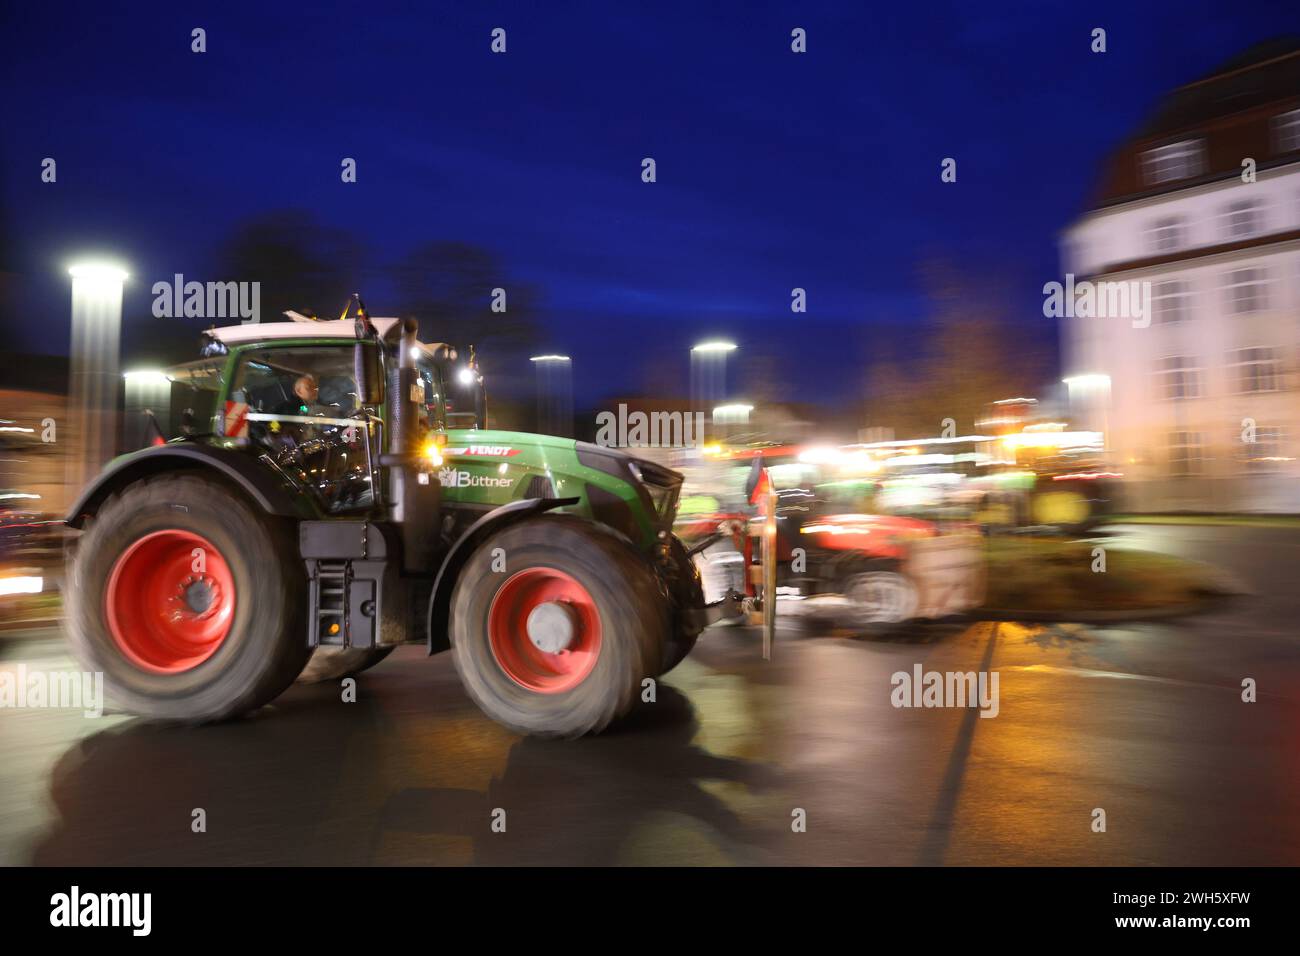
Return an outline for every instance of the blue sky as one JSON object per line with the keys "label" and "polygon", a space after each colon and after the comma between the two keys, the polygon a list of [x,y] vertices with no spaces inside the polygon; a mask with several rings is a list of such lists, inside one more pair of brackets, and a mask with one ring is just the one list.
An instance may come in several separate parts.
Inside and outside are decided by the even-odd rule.
{"label": "blue sky", "polygon": [[[920,268],[936,257],[997,278],[1010,290],[1004,310],[1028,338],[1051,343],[1054,333],[1041,314],[1041,286],[1058,272],[1057,234],[1082,210],[1108,151],[1132,132],[1163,92],[1203,73],[1257,40],[1300,31],[1298,7],[1281,3],[818,4],[546,3],[237,5],[10,4],[4,13],[6,110],[0,149],[7,270],[18,274],[23,324],[15,331],[20,349],[53,353],[67,349],[67,259],[88,249],[112,250],[132,265],[126,314],[148,312],[150,283],[179,271],[198,279],[211,275],[214,249],[240,220],[276,209],[307,208],[329,225],[357,231],[372,250],[366,296],[373,312],[385,314],[383,267],[428,239],[469,241],[498,254],[507,273],[542,291],[543,350],[573,355],[580,402],[635,383],[640,359],[680,356],[684,383],[687,345],[705,334],[728,334],[753,353],[789,357],[796,399],[834,403],[860,392],[873,331],[905,354],[922,349],[928,308]],[[808,289],[808,316],[790,315],[790,288]],[[340,183],[341,157],[358,159],[358,183]],[[1093,26],[1108,29],[1108,53],[1088,51]],[[809,53],[790,53],[790,29],[807,29]],[[940,183],[940,159],[958,159],[958,183]],[[507,29],[508,54],[490,54],[490,30]],[[40,183],[40,161],[58,159],[58,184]],[[207,29],[208,53],[189,52],[192,27]],[[655,157],[659,182],[641,183],[640,162]]]}

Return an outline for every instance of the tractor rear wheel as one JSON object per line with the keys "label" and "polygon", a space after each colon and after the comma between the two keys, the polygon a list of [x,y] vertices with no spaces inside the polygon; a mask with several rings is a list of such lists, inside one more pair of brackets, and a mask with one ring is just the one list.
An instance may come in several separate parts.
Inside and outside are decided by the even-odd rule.
{"label": "tractor rear wheel", "polygon": [[324,646],[318,646],[312,654],[303,671],[298,677],[298,682],[311,684],[340,679],[357,674],[376,665],[385,659],[394,649],[393,647],[367,648],[348,648]]}
{"label": "tractor rear wheel", "polygon": [[884,631],[895,627],[913,618],[917,610],[918,594],[915,582],[894,562],[881,561],[867,563],[846,579],[842,585],[844,595],[850,603],[852,623],[869,631]]}
{"label": "tractor rear wheel", "polygon": [[450,632],[454,663],[467,693],[487,715],[517,732],[548,737],[575,737],[601,730],[634,706],[644,678],[656,675],[662,667],[669,626],[668,604],[646,562],[623,541],[599,527],[568,515],[545,515],[508,526],[481,543],[461,571],[451,600]]}
{"label": "tractor rear wheel", "polygon": [[109,497],[76,544],[66,589],[72,649],[87,670],[103,672],[109,697],[127,711],[149,717],[197,722],[216,720],[255,710],[278,696],[301,671],[309,656],[303,621],[306,577],[294,552],[292,529],[264,516],[223,485],[196,474],[175,474],[140,481]]}

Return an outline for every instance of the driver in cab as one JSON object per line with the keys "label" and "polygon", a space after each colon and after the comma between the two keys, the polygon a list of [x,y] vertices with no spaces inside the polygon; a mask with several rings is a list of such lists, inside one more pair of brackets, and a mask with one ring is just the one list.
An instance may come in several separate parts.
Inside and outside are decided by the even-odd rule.
{"label": "driver in cab", "polygon": [[311,373],[304,373],[295,379],[292,386],[292,397],[284,399],[275,409],[274,414],[289,420],[272,422],[270,431],[279,438],[278,444],[289,449],[311,443],[331,433],[332,429],[292,419],[330,417],[337,411],[320,401],[318,377]]}
{"label": "driver in cab", "polygon": [[308,373],[297,378],[293,386],[293,392],[296,399],[287,401],[277,410],[277,414],[307,416],[327,416],[333,410],[319,403],[319,385],[315,375]]}

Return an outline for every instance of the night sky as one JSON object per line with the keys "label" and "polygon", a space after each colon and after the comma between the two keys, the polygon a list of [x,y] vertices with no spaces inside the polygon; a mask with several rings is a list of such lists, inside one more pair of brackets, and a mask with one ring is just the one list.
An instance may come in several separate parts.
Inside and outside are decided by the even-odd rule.
{"label": "night sky", "polygon": [[[176,273],[211,279],[214,250],[238,222],[273,210],[295,208],[363,236],[371,252],[362,289],[374,314],[387,314],[385,267],[418,243],[438,239],[472,242],[498,255],[507,273],[540,289],[544,350],[573,355],[579,402],[636,385],[646,361],[678,359],[685,391],[687,346],[708,334],[726,334],[750,352],[782,355],[799,400],[838,403],[860,392],[872,330],[904,354],[923,347],[928,309],[921,266],[935,258],[1002,280],[1011,291],[1005,308],[1029,340],[1055,340],[1041,309],[1041,284],[1059,274],[1057,236],[1085,205],[1109,150],[1134,131],[1160,96],[1259,41],[1300,30],[1300,5],[1292,3],[796,3],[792,4],[317,3],[293,13],[276,4],[230,5],[5,4],[0,213],[6,271],[18,274],[5,333],[19,350],[53,353],[68,349],[67,261],[85,251],[109,251],[131,267],[126,313],[148,313],[151,283]],[[790,289],[807,288],[809,313],[790,314]],[[1094,26],[1107,28],[1109,53],[1088,51]],[[508,30],[508,54],[490,53],[490,31]],[[790,30],[807,29],[809,53],[791,53]],[[339,181],[344,156],[358,159],[358,183]],[[939,181],[944,156],[958,159],[958,183]],[[190,53],[190,30],[206,28],[208,53]],[[58,184],[39,181],[45,156],[58,159]],[[658,183],[641,183],[641,159],[658,163]]]}

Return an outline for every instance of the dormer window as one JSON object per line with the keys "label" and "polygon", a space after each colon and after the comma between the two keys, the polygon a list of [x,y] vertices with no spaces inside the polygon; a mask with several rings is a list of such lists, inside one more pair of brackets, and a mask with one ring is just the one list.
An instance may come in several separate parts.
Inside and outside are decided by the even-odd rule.
{"label": "dormer window", "polygon": [[1274,139],[1277,152],[1284,153],[1300,150],[1300,108],[1276,116],[1273,121]]}
{"label": "dormer window", "polygon": [[1204,168],[1203,145],[1201,139],[1193,139],[1162,146],[1141,153],[1141,163],[1144,180],[1148,186],[1190,178],[1201,174]]}

